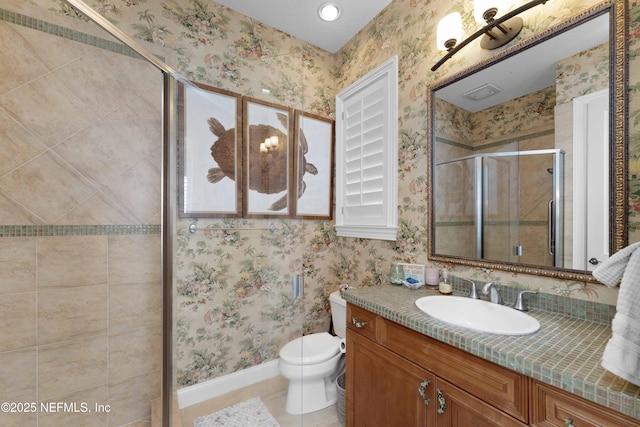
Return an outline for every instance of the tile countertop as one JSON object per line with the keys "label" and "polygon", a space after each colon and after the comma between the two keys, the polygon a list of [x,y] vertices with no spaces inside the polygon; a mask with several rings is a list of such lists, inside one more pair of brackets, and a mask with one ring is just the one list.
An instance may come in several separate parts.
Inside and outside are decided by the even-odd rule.
{"label": "tile countertop", "polygon": [[347,302],[363,308],[418,332],[540,381],[557,387],[640,420],[640,388],[603,369],[600,363],[605,346],[611,334],[610,325],[578,319],[537,309],[527,312],[540,322],[542,328],[534,334],[523,336],[506,336],[481,333],[453,326],[434,319],[420,311],[415,305],[415,300],[424,296],[435,295],[439,292],[423,288],[412,290],[402,286],[383,285],[369,288],[351,288],[341,293]]}

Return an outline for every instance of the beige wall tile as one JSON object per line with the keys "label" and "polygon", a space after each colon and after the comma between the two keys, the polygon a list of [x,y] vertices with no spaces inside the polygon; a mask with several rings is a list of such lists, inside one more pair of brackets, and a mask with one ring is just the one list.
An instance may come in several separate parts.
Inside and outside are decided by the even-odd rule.
{"label": "beige wall tile", "polygon": [[36,349],[28,349],[4,353],[0,353],[0,402],[34,402],[36,399]]}
{"label": "beige wall tile", "polygon": [[31,291],[35,291],[36,287],[36,238],[22,238],[0,239],[0,294],[7,293],[14,293]]}
{"label": "beige wall tile", "polygon": [[0,97],[0,105],[26,128],[40,138],[47,146],[51,147],[85,127],[97,118],[95,113],[76,97],[74,93],[63,86],[60,81],[51,75],[47,74]]}
{"label": "beige wall tile", "polygon": [[140,235],[118,236],[109,236],[109,267],[108,278],[110,284],[137,283],[156,282],[161,280],[161,243],[159,235]]}
{"label": "beige wall tile", "polygon": [[38,225],[45,224],[43,220],[27,210],[9,198],[0,190],[0,224],[7,225]]}
{"label": "beige wall tile", "polygon": [[128,284],[110,285],[109,290],[109,332],[113,333],[146,326],[156,326],[161,325],[162,315],[162,284],[159,282],[136,284]]}
{"label": "beige wall tile", "polygon": [[40,347],[38,358],[38,400],[50,399],[56,396],[70,394],[107,383],[107,336],[92,338]]}
{"label": "beige wall tile", "polygon": [[107,334],[107,285],[98,285],[75,288],[57,289],[38,292],[38,345],[41,345],[103,334]]}
{"label": "beige wall tile", "polygon": [[[158,185],[161,181],[161,175],[160,170],[157,165],[153,165],[146,161],[142,161],[134,167],[125,172],[110,182],[108,186],[108,194],[111,195],[121,203],[136,219],[138,223],[145,224],[160,223],[161,201],[161,187]],[[131,191],[131,183],[136,183],[136,191]]]}
{"label": "beige wall tile", "polygon": [[[56,77],[90,108],[101,116],[110,113],[126,103],[131,99],[136,96],[138,87],[134,86],[128,74],[122,70],[122,64],[128,63],[125,56],[104,50],[93,50],[72,63],[71,63],[52,72]],[[139,75],[142,69],[138,67],[136,71]],[[151,65],[147,64],[148,69],[153,69]]]}
{"label": "beige wall tile", "polygon": [[24,412],[22,413],[8,413],[10,414],[2,413],[2,427],[14,427],[37,426],[37,412]]}
{"label": "beige wall tile", "polygon": [[120,426],[138,420],[150,417],[151,411],[151,401],[161,395],[160,375],[156,373],[150,373],[150,374],[138,376],[121,382],[111,382],[109,385],[109,402],[111,406],[111,411],[109,414],[109,426]]}
{"label": "beige wall tile", "polygon": [[69,406],[69,408],[77,408],[77,413],[72,410],[63,410],[59,412],[40,412],[38,422],[38,427],[57,427],[61,426],[70,427],[104,427],[107,423],[108,413],[104,411],[96,411],[96,408],[104,408],[108,401],[108,385],[104,385],[63,396],[58,396],[53,399],[49,399],[44,403],[64,403],[75,406]]}
{"label": "beige wall tile", "polygon": [[[140,104],[125,105],[82,130],[57,146],[54,151],[83,175],[103,186],[108,186],[112,180],[134,167],[147,158],[152,146],[157,152],[161,139],[157,129],[151,130],[145,122],[138,120],[138,115],[134,107]],[[153,122],[159,127],[161,116],[157,116]],[[129,191],[134,190],[130,185],[134,183],[130,183]]]}
{"label": "beige wall tile", "polygon": [[57,220],[56,224],[70,225],[87,224],[129,225],[138,223],[135,217],[123,209],[120,204],[105,195],[97,192],[95,195],[87,199],[76,208]]}
{"label": "beige wall tile", "polygon": [[4,111],[0,109],[0,139],[2,142],[2,150],[0,150],[0,176],[3,176],[32,158],[42,153],[48,149],[41,141],[19,124]]}
{"label": "beige wall tile", "polygon": [[17,202],[49,224],[54,223],[57,219],[73,209],[97,191],[87,180],[69,167],[64,161],[54,154],[48,152],[39,156],[0,179],[0,190],[11,197]]}
{"label": "beige wall tile", "polygon": [[38,288],[83,286],[107,283],[108,236],[65,236],[63,237],[44,237],[38,238]]}
{"label": "beige wall tile", "polygon": [[0,295],[0,332],[0,352],[9,351],[34,346],[36,343],[36,292],[23,293]]}
{"label": "beige wall tile", "polygon": [[13,31],[15,26],[0,20],[0,44],[3,48],[2,59],[0,62],[0,75],[3,77],[0,80],[0,95],[33,79],[43,74],[47,71],[43,64],[34,57],[32,53],[26,47],[21,37]]}
{"label": "beige wall tile", "polygon": [[[0,353],[0,402],[36,402],[36,348],[5,353]],[[0,420],[3,427],[13,427],[36,426],[36,413],[1,413]]]}
{"label": "beige wall tile", "polygon": [[109,336],[109,382],[119,381],[131,377],[152,372],[158,373],[161,367],[162,345],[161,327],[159,325],[154,327],[149,327],[131,330],[115,334]]}

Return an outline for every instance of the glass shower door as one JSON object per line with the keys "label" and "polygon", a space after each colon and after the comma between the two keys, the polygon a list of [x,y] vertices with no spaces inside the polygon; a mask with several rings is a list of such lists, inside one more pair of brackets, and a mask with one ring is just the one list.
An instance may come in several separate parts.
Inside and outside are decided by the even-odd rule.
{"label": "glass shower door", "polygon": [[479,176],[476,189],[482,193],[476,197],[476,201],[478,224],[477,230],[479,251],[482,259],[510,262],[518,262],[522,251],[520,239],[521,208],[520,179],[520,157],[516,154],[494,156],[489,155],[476,158],[478,164]]}
{"label": "glass shower door", "polygon": [[190,421],[195,413],[209,415],[236,405],[258,405],[260,400],[281,424],[302,425],[302,416],[287,414],[284,407],[288,381],[280,375],[278,362],[280,347],[305,333],[304,315],[309,303],[313,304],[315,294],[306,295],[303,275],[305,230],[303,221],[291,218],[293,182],[293,156],[287,156],[287,164],[278,163],[279,158],[293,152],[294,114],[277,115],[281,109],[242,97],[236,93],[183,81],[178,84],[178,157],[177,162],[178,204],[175,290],[175,346],[173,354],[178,402],[184,417]]}
{"label": "glass shower door", "polygon": [[482,209],[478,212],[482,219],[482,253],[484,259],[538,265],[563,266],[563,239],[556,236],[562,236],[564,224],[563,214],[564,198],[563,178],[564,174],[564,153],[559,150],[532,150],[526,151],[487,154],[482,156],[483,173],[481,182],[482,188]]}

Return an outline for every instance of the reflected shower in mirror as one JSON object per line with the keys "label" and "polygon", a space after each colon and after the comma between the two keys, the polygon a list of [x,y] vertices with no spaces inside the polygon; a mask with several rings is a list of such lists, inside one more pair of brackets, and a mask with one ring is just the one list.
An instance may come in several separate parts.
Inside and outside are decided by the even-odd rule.
{"label": "reflected shower in mirror", "polygon": [[439,254],[491,260],[563,267],[565,262],[564,239],[556,238],[563,235],[565,211],[564,177],[565,151],[558,149],[537,149],[523,151],[517,149],[513,151],[501,151],[476,154],[435,163],[435,205],[436,239]]}
{"label": "reflected shower in mirror", "polygon": [[589,271],[595,262],[604,260],[612,250],[609,202],[614,183],[609,174],[610,148],[622,143],[610,127],[613,107],[622,101],[613,96],[614,80],[609,77],[619,71],[610,65],[610,55],[619,52],[611,37],[611,4],[604,4],[551,30],[538,39],[506,51],[495,60],[449,78],[433,87],[431,95],[431,189],[432,199],[429,259],[571,278],[590,279]]}

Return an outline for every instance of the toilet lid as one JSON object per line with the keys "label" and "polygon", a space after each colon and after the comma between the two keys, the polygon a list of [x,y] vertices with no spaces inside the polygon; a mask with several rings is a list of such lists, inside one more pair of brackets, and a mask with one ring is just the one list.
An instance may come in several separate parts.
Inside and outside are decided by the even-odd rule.
{"label": "toilet lid", "polygon": [[339,345],[341,339],[326,332],[322,332],[297,338],[286,344],[280,351],[280,357],[284,362],[294,365],[307,365],[320,363],[328,360],[340,352]]}

